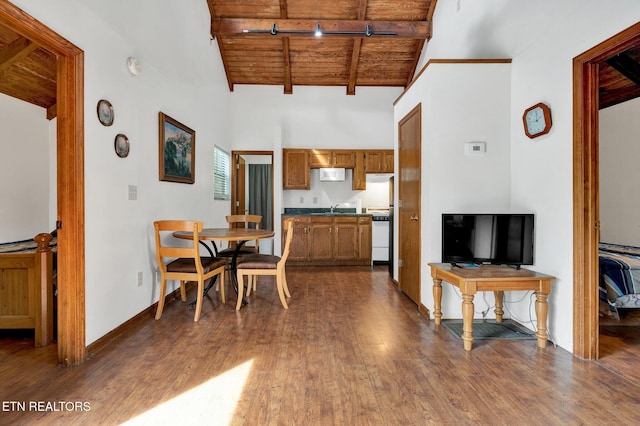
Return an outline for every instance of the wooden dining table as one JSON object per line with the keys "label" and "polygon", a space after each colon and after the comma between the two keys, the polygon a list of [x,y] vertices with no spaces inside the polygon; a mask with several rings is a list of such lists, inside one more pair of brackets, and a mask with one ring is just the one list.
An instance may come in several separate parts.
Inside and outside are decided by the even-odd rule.
{"label": "wooden dining table", "polygon": [[[238,293],[238,285],[236,273],[236,264],[238,255],[245,242],[273,237],[276,233],[271,230],[267,230],[247,228],[204,228],[198,235],[199,241],[208,251],[211,257],[217,256],[218,250],[216,243],[217,241],[236,242],[236,246],[230,261],[231,281],[235,292]],[[186,231],[173,232],[173,236],[180,239],[193,239],[193,233]],[[215,283],[215,279],[212,279],[204,291],[205,296]],[[211,243],[213,250],[206,243],[207,241]],[[248,303],[244,299],[243,304]]]}

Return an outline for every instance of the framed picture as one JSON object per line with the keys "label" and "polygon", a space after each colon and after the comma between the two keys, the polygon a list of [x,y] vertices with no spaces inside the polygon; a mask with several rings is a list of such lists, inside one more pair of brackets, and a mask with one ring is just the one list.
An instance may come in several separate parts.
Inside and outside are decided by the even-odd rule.
{"label": "framed picture", "polygon": [[102,124],[105,126],[111,126],[114,121],[114,111],[112,106],[110,102],[103,99],[98,102],[97,107],[97,115],[100,122]]}
{"label": "framed picture", "polygon": [[115,138],[114,143],[114,148],[117,155],[121,158],[126,158],[129,154],[130,146],[129,141],[126,135],[122,134],[118,134]]}
{"label": "framed picture", "polygon": [[159,116],[159,180],[166,181],[194,184],[195,179],[195,131],[160,111]]}

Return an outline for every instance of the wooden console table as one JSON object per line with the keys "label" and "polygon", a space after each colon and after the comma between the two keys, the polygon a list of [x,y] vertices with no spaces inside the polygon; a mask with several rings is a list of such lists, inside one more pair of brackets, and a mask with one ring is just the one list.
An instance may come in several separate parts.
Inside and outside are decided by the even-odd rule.
{"label": "wooden console table", "polygon": [[483,265],[476,268],[462,268],[443,263],[429,263],[433,280],[434,312],[435,323],[440,325],[442,316],[441,306],[442,294],[442,280],[458,287],[462,294],[463,336],[464,349],[468,351],[472,349],[473,338],[472,329],[473,325],[474,309],[473,301],[475,293],[479,291],[494,291],[496,303],[495,313],[497,322],[502,322],[503,308],[503,291],[534,290],[536,295],[535,307],[537,319],[537,330],[535,334],[540,348],[545,348],[548,336],[546,323],[548,310],[547,297],[551,290],[551,282],[555,277],[524,269],[516,269],[506,266]]}

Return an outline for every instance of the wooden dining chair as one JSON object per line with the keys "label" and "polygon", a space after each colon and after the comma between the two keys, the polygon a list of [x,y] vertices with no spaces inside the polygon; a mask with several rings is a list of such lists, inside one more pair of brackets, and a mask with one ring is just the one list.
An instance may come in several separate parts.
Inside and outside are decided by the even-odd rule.
{"label": "wooden dining chair", "polygon": [[[242,228],[249,228],[260,229],[260,224],[262,220],[262,216],[258,215],[227,215],[225,218],[230,229]],[[239,255],[258,253],[259,249],[258,241],[256,239],[251,246],[245,243],[240,250]],[[221,250],[218,254],[218,256],[231,257],[236,247],[236,241],[230,242],[228,248]]]}
{"label": "wooden dining chair", "polygon": [[[161,285],[157,311],[154,319],[159,320],[163,310],[166,294],[166,283],[170,280],[180,281],[181,301],[186,302],[186,295],[185,284],[188,280],[197,282],[197,295],[194,319],[196,323],[200,318],[203,300],[204,282],[218,275],[222,303],[225,303],[225,293],[224,276],[227,260],[215,257],[201,257],[199,250],[199,233],[203,228],[203,222],[176,220],[162,220],[154,222],[157,261],[160,272]],[[164,245],[162,238],[168,233],[172,233],[178,231],[193,232],[193,239],[189,247]]]}
{"label": "wooden dining chair", "polygon": [[[227,215],[225,218],[230,229],[242,228],[249,228],[260,229],[260,224],[262,220],[262,216],[258,215]],[[254,254],[259,252],[259,247],[258,240],[252,240],[253,244],[248,246],[246,242],[238,251],[237,258],[239,259],[243,256]],[[237,248],[237,242],[231,241],[226,249],[220,250],[217,255],[219,257],[231,259]],[[249,285],[255,288],[255,279],[253,279]],[[230,267],[227,268],[230,275],[232,272]]]}
{"label": "wooden dining chair", "polygon": [[[262,275],[273,275],[276,279],[276,285],[281,303],[285,309],[289,309],[285,297],[291,297],[286,280],[285,265],[289,254],[291,242],[293,234],[293,220],[285,220],[285,226],[286,236],[284,249],[281,256],[277,256],[265,254],[259,254],[247,255],[237,261],[238,300],[236,306],[236,310],[239,310],[242,304],[244,285],[244,277],[249,276],[256,277]],[[251,292],[251,287],[248,287],[247,294]]]}

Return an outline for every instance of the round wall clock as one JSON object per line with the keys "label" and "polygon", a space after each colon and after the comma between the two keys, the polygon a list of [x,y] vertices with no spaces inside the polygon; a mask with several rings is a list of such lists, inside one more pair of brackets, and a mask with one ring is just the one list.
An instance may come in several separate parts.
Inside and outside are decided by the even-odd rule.
{"label": "round wall clock", "polygon": [[98,102],[97,107],[97,113],[99,121],[105,126],[111,126],[114,121],[114,111],[112,106],[110,102],[103,99]]}
{"label": "round wall clock", "polygon": [[545,103],[539,103],[526,109],[523,115],[523,122],[525,134],[530,138],[534,138],[548,133],[550,130],[552,125],[550,108]]}

